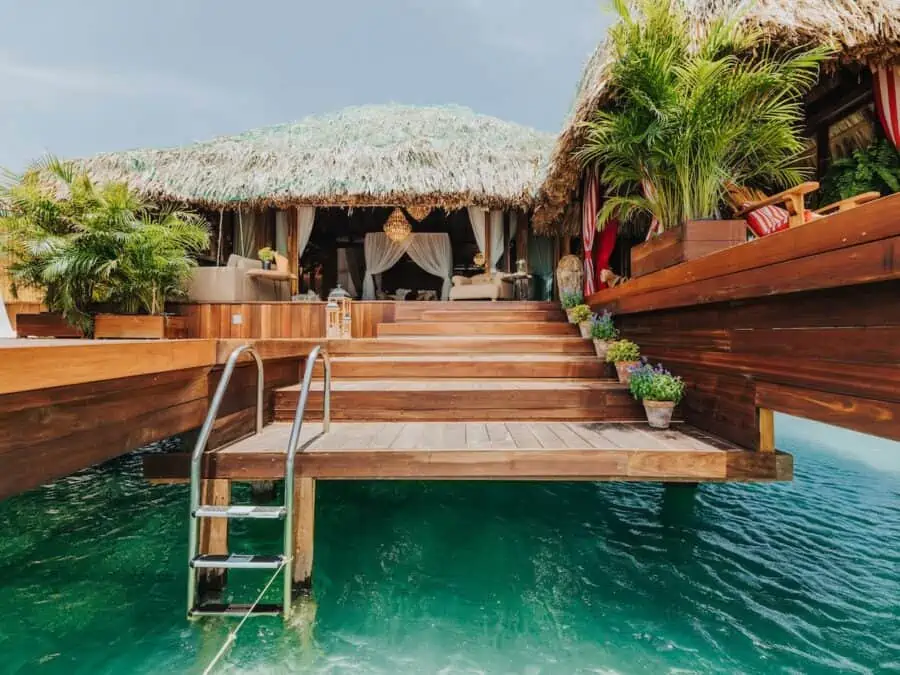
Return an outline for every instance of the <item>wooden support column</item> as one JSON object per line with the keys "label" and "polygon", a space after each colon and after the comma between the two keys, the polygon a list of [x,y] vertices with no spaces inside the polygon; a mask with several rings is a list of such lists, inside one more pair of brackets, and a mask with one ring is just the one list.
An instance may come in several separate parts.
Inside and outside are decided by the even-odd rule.
{"label": "wooden support column", "polygon": [[758,408],[759,432],[759,443],[758,450],[761,452],[775,452],[774,412],[770,409],[762,408]]}
{"label": "wooden support column", "polygon": [[561,256],[571,255],[572,251],[571,248],[571,237],[565,234],[562,238],[562,245]]}
{"label": "wooden support column", "polygon": [[291,279],[291,292],[293,296],[299,292],[299,280],[300,274],[298,244],[298,215],[296,207],[291,207],[287,209],[288,234],[287,235],[287,256],[289,264],[289,272],[297,278]]}
{"label": "wooden support column", "polygon": [[556,272],[561,258],[561,246],[560,237],[558,236],[554,238],[553,253],[553,264],[551,272],[552,282],[552,298],[555,300],[561,300],[556,276]]}
{"label": "wooden support column", "polygon": [[485,211],[484,241],[485,273],[489,274],[492,270],[491,229],[491,211]]}
{"label": "wooden support column", "polygon": [[314,543],[315,497],[315,478],[299,477],[295,478],[294,489],[294,546],[292,566],[292,574],[293,586],[295,593],[308,591],[311,587],[313,563]]}
{"label": "wooden support column", "polygon": [[[200,523],[199,540],[199,554],[228,554],[228,526],[229,520],[225,518],[203,518]],[[226,479],[204,479],[201,484],[201,504],[222,506],[230,504],[231,481]],[[202,599],[206,599],[211,594],[218,594],[225,588],[227,571],[223,569],[204,569],[199,571],[198,586],[198,596]]]}

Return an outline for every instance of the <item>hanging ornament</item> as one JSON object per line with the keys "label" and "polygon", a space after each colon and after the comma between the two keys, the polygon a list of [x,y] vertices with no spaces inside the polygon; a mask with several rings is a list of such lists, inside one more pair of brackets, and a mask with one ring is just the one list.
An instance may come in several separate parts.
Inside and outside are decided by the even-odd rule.
{"label": "hanging ornament", "polygon": [[478,267],[483,267],[485,263],[485,255],[481,252],[479,252],[474,256],[473,261],[474,265]]}
{"label": "hanging ornament", "polygon": [[433,208],[426,206],[411,206],[406,208],[406,212],[417,222],[422,222],[431,212]]}
{"label": "hanging ornament", "polygon": [[395,208],[391,213],[384,225],[383,229],[388,238],[397,243],[404,241],[410,234],[412,230],[410,225],[400,208]]}

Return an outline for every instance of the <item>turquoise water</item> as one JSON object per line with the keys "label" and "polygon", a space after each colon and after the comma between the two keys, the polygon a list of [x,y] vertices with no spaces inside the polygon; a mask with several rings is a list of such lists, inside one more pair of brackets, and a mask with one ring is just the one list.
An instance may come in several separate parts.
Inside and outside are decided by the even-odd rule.
{"label": "turquoise water", "polygon": [[[276,619],[249,620],[216,672],[239,673],[741,673],[900,672],[900,455],[898,445],[780,418],[779,445],[797,455],[794,484],[758,486],[706,485],[696,491],[630,484],[320,483],[318,491],[314,602],[306,602],[291,626]],[[233,620],[188,624],[184,617],[186,487],[144,485],[136,456],[130,456],[0,503],[0,673],[200,673],[216,654]],[[273,552],[279,537],[276,523],[239,524],[232,529],[236,549]],[[262,573],[231,574],[232,589],[239,600],[250,599],[266,580]]]}

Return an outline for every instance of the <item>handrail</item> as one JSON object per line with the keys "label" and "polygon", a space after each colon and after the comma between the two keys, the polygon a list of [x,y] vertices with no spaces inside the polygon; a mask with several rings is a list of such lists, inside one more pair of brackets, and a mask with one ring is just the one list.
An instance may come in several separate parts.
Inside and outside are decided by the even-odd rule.
{"label": "handrail", "polygon": [[323,414],[323,431],[328,432],[330,428],[331,364],[330,356],[322,350],[321,345],[317,345],[310,352],[307,358],[300,392],[288,443],[285,470],[284,500],[286,525],[284,529],[284,555],[288,557],[289,567],[284,574],[284,617],[289,617],[291,610],[293,570],[294,530],[294,492],[293,488],[294,482],[295,458],[299,447],[306,406],[309,394],[314,366],[321,355],[324,365]]}
{"label": "handrail", "polygon": [[[229,356],[193,450],[191,461],[190,492],[189,543],[188,557],[190,566],[197,553],[199,522],[193,515],[200,505],[201,461],[220,407],[237,363],[241,355],[246,352],[253,357],[257,367],[256,433],[260,433],[263,426],[264,370],[263,363],[257,351],[250,345],[242,345],[233,350]],[[195,599],[196,581],[195,574],[191,573],[189,577],[188,594],[188,609],[192,608]]]}

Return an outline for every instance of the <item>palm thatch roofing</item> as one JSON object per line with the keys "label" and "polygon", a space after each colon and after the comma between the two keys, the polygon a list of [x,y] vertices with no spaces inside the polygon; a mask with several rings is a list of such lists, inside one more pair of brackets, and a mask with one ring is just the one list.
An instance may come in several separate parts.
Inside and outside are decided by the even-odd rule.
{"label": "palm thatch roofing", "polygon": [[[746,21],[758,28],[775,44],[785,47],[814,46],[830,46],[835,54],[831,67],[838,63],[859,63],[865,65],[897,62],[900,58],[900,0],[754,0],[683,0],[694,25],[700,30],[713,17],[747,7]],[[583,126],[594,112],[610,100],[611,93],[607,85],[612,56],[609,45],[605,42],[599,45],[587,63],[577,89],[574,104],[552,152],[545,180],[540,188],[533,222],[537,232],[580,233],[580,211],[576,214],[572,198],[581,174],[581,166],[573,155],[583,141]]]}
{"label": "palm thatch roofing", "polygon": [[97,180],[126,180],[147,197],[211,208],[305,205],[324,206],[441,206],[449,209],[475,205],[494,208],[530,208],[544,174],[554,136],[457,106],[421,107],[394,104],[353,107],[333,113],[169,149],[144,149],[102,154],[78,162]]}

